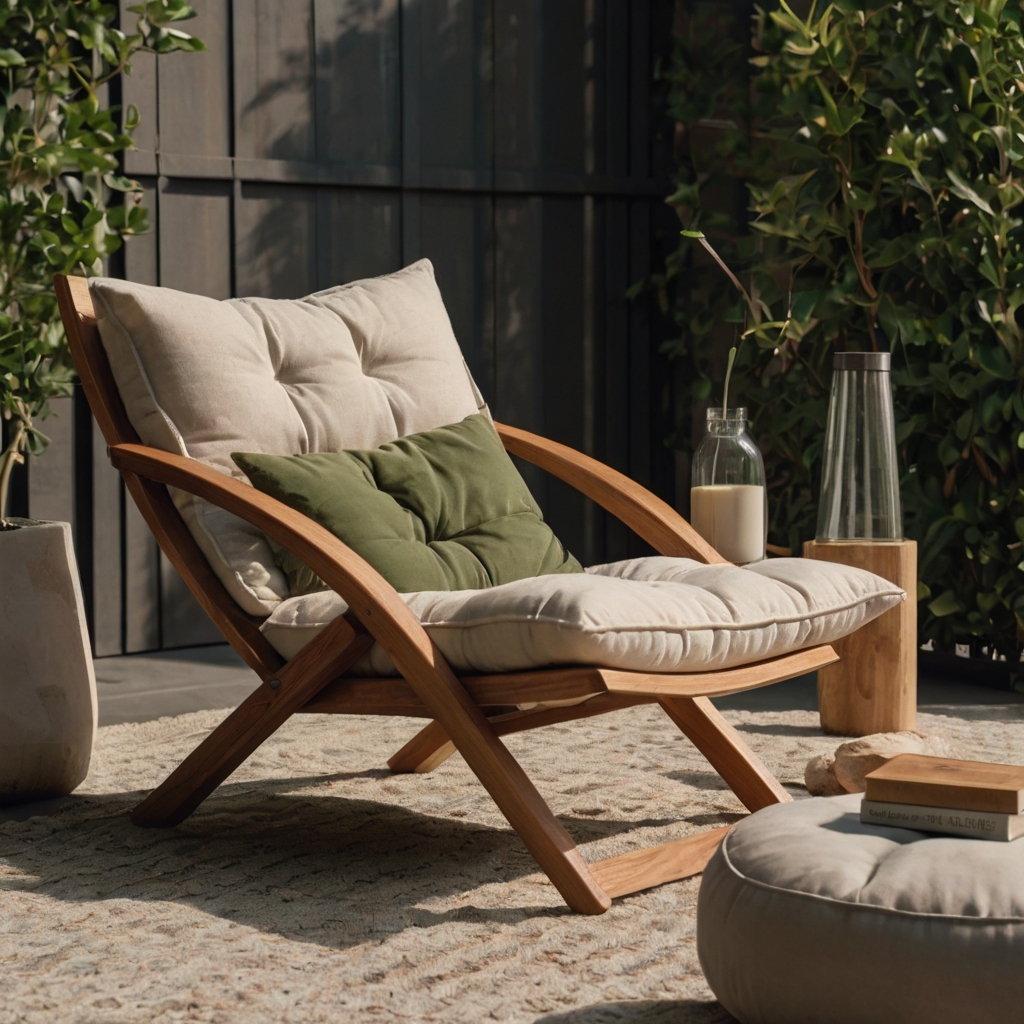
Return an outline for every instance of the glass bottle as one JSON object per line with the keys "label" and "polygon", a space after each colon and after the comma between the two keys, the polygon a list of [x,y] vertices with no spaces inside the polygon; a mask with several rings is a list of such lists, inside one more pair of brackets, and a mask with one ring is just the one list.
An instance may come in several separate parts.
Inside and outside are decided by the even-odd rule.
{"label": "glass bottle", "polygon": [[818,541],[859,540],[892,541],[902,539],[903,529],[895,437],[889,353],[845,352],[834,354],[831,392],[823,458],[823,475],[816,536]]}
{"label": "glass bottle", "polygon": [[706,433],[694,456],[691,477],[691,523],[698,533],[729,561],[740,565],[764,558],[767,529],[767,512],[764,463],[761,454],[746,430],[746,408],[734,406],[724,417],[722,408],[708,408]]}

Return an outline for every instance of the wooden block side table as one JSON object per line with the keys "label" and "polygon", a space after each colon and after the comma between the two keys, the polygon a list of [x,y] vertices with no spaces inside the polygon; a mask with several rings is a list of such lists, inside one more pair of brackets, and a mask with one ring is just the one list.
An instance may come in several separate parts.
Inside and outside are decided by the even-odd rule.
{"label": "wooden block side table", "polygon": [[914,540],[886,542],[846,541],[823,542],[811,541],[804,543],[803,555],[865,569],[901,586],[907,593],[907,600],[848,636],[832,644],[841,661],[818,671],[818,699],[822,731],[847,737],[915,729],[917,700],[917,546]]}

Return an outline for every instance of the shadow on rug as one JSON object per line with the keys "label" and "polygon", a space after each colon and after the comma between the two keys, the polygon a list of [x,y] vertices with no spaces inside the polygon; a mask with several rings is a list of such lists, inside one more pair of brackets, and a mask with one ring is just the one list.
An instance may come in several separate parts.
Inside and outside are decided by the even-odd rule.
{"label": "shadow on rug", "polygon": [[[25,880],[7,879],[7,887],[76,904],[112,900],[182,904],[222,919],[299,942],[313,942],[338,949],[365,942],[367,935],[428,927],[449,920],[505,923],[522,921],[535,914],[572,915],[552,890],[540,905],[477,906],[460,899],[459,906],[441,911],[426,909],[424,901],[446,900],[485,887],[530,879],[529,893],[549,888],[513,830],[456,817],[425,814],[399,805],[335,795],[337,783],[384,774],[373,772],[224,784],[188,820],[173,829],[141,829],[131,824],[128,812],[146,795],[144,791],[69,798],[54,816],[8,825],[9,841],[0,846],[5,863]],[[632,831],[674,824],[673,819],[636,819],[631,821],[562,815],[559,819],[580,845]]]}
{"label": "shadow on rug", "polygon": [[691,1000],[677,1000],[663,1001],[642,1000],[636,1001],[598,1004],[562,1013],[556,1013],[538,1018],[535,1024],[735,1024],[735,1019],[718,1004]]}
{"label": "shadow on rug", "polygon": [[[571,914],[458,756],[428,775],[391,776],[383,764],[421,725],[407,720],[307,715],[290,720],[179,828],[147,831],[131,825],[127,814],[227,713],[200,712],[173,719],[101,728],[88,780],[53,815],[0,822],[0,961],[5,969],[0,1024],[208,1021],[212,1024],[508,1021],[529,1024],[603,1024],[607,1021],[707,1024],[728,1020],[703,980],[695,949],[696,877],[616,901],[605,916]],[[508,737],[508,745],[590,861],[737,820],[744,808],[658,708],[643,708]],[[811,711],[727,712],[778,779],[794,788],[809,757],[835,749],[836,739],[822,736]],[[1013,762],[1024,747],[1024,719],[985,712],[976,719],[921,715],[922,731],[947,731],[965,756]]]}

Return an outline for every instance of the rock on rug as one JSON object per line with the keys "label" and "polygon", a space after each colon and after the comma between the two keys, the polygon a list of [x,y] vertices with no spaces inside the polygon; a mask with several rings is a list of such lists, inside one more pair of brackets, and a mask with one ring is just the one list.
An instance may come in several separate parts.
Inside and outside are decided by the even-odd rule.
{"label": "rock on rug", "polygon": [[[184,823],[171,831],[132,827],[126,814],[227,712],[201,712],[170,719],[100,729],[89,778],[55,815],[0,825],[0,1024],[108,1024],[181,1021],[244,1022],[499,1021],[562,1024],[637,1022],[701,1024],[729,1021],[703,980],[694,946],[697,877],[616,901],[607,915],[589,918],[569,912],[458,756],[427,776],[392,776],[382,766],[421,724],[410,720],[314,716],[294,717]],[[641,708],[509,737],[507,742],[590,861],[739,819],[743,808],[706,763],[656,707]],[[808,758],[835,748],[837,739],[821,735],[814,713],[728,712],[727,716],[796,797]],[[921,731],[946,734],[963,756],[1020,763],[1024,754],[1024,711],[1019,707],[951,707],[946,715],[920,715]]]}

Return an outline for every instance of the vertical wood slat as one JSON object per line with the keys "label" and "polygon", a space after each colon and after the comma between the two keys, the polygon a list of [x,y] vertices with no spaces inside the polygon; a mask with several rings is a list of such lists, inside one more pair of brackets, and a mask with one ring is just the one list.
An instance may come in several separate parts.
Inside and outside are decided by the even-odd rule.
{"label": "vertical wood slat", "polygon": [[160,554],[157,544],[141,514],[131,499],[125,496],[123,503],[122,521],[123,593],[123,642],[124,654],[152,650],[161,646],[161,595]]}
{"label": "vertical wood slat", "polygon": [[[544,384],[542,434],[578,450],[585,449],[584,420],[585,385],[584,315],[585,297],[584,266],[584,199],[549,196],[543,200],[542,251],[538,285],[541,294],[543,351],[542,376]],[[587,558],[584,522],[584,499],[579,493],[560,481],[549,482],[544,512],[554,531],[571,550]]]}
{"label": "vertical wood slat", "polygon": [[407,265],[422,257],[421,217],[421,197],[418,190],[421,183],[420,149],[421,135],[420,103],[421,69],[421,7],[419,3],[400,3],[401,154],[402,214],[402,264]]}
{"label": "vertical wood slat", "polygon": [[234,115],[234,156],[241,158],[316,161],[316,65],[314,7],[312,0],[249,0],[233,5],[231,25]]}
{"label": "vertical wood slat", "polygon": [[32,518],[69,522],[74,519],[74,428],[73,399],[69,396],[50,399],[51,416],[37,422],[36,427],[51,439],[44,456],[33,460],[28,479],[28,495],[29,511]]}
{"label": "vertical wood slat", "polygon": [[[396,272],[402,265],[402,208],[400,195],[392,190],[322,187],[316,190],[316,221],[317,271],[315,290],[322,290],[344,282]],[[359,246],[351,244],[351,239],[361,239]]]}
{"label": "vertical wood slat", "polygon": [[[230,52],[232,5],[230,0],[205,0],[194,5],[197,16],[187,24],[188,31],[204,41],[207,51],[199,53],[173,53],[158,58],[159,149],[161,156],[178,156],[225,160],[232,156],[231,56]],[[245,3],[237,5],[244,10]]]}
{"label": "vertical wood slat", "polygon": [[[495,200],[495,361],[494,414],[514,425],[542,433],[544,426],[544,403],[542,307],[539,281],[542,256],[543,201],[540,197],[498,196]],[[546,508],[549,478],[534,466],[519,462],[518,468],[542,508]]]}
{"label": "vertical wood slat", "polygon": [[[158,148],[158,79],[157,56],[151,53],[137,53],[131,60],[131,74],[122,76],[121,85],[122,102],[125,106],[134,105],[139,113],[139,123],[133,135],[134,147],[123,155],[125,171],[130,175],[157,174],[156,155]],[[137,6],[133,0],[119,0],[120,26],[129,33],[134,32],[138,17],[137,13],[130,11],[130,7]]]}
{"label": "vertical wood slat", "polygon": [[[118,500],[121,507],[119,556],[121,612],[119,625],[124,653],[147,651],[161,646],[161,586],[159,550],[156,541],[132,500],[125,495],[118,476]],[[144,189],[143,200],[150,213],[151,229],[148,233],[127,239],[124,251],[124,269],[127,279],[154,286],[160,283],[160,196],[157,178],[147,177],[139,179]],[[103,462],[107,472],[117,475],[104,456]],[[173,227],[167,230],[173,235]]]}
{"label": "vertical wood slat", "polygon": [[232,294],[232,187],[230,182],[217,180],[179,179],[162,176],[159,180],[159,258],[160,285],[219,299],[229,298]]}
{"label": "vertical wood slat", "polygon": [[338,163],[348,166],[364,166],[375,174],[401,168],[402,127],[400,14],[404,14],[404,3],[394,2],[374,4],[353,3],[349,0],[314,0],[316,63],[316,160],[325,164]]}
{"label": "vertical wood slat", "polygon": [[123,567],[122,526],[124,495],[120,474],[111,466],[106,455],[106,442],[93,422],[91,435],[92,453],[92,501],[93,511],[92,554],[92,621],[94,652],[98,657],[124,653],[122,625],[123,615],[122,571]]}
{"label": "vertical wood slat", "polygon": [[311,187],[279,184],[237,182],[234,215],[235,239],[234,260],[237,292],[243,295],[258,295],[270,298],[297,298],[317,290],[317,270],[318,214],[317,191]]}

